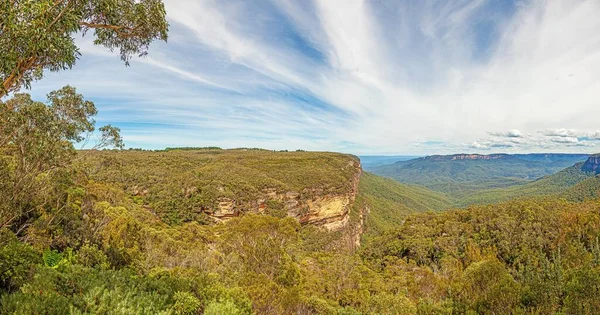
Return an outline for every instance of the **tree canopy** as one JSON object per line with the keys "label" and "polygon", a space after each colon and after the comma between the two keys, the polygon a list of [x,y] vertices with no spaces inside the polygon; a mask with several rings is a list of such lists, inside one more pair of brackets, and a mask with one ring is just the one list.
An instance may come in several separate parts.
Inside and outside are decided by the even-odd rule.
{"label": "tree canopy", "polygon": [[[28,94],[18,94],[4,102],[0,101],[0,198],[3,202],[0,206],[0,228],[8,227],[19,221],[21,227],[28,225],[30,220],[37,217],[36,211],[55,201],[59,204],[62,193],[53,194],[49,192],[62,185],[67,178],[63,173],[69,171],[69,167],[77,153],[73,143],[86,141],[95,130],[95,116],[97,111],[93,102],[86,100],[73,87],[68,86],[48,94],[48,104],[34,101]],[[123,143],[118,128],[108,125],[99,128],[100,134],[93,148],[113,147],[122,149]],[[58,196],[54,201],[53,196]]]}
{"label": "tree canopy", "polygon": [[0,78],[2,82],[0,89],[0,98],[18,90],[23,86],[29,87],[33,81],[42,78],[45,69],[54,72],[71,68],[75,63],[80,54],[74,38],[76,34],[86,34],[93,31],[95,45],[100,45],[119,52],[122,60],[127,64],[133,55],[144,56],[151,42],[155,40],[167,40],[168,25],[165,8],[161,0],[0,0]]}

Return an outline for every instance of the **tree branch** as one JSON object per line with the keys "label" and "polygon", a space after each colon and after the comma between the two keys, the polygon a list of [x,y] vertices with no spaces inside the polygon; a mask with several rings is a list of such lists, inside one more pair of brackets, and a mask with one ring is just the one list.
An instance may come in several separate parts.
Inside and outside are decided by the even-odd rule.
{"label": "tree branch", "polygon": [[109,29],[115,31],[119,36],[124,38],[133,37],[137,35],[139,35],[135,33],[139,30],[135,28],[134,28],[116,25],[96,23],[82,22],[77,23],[81,26],[89,28],[100,29]]}

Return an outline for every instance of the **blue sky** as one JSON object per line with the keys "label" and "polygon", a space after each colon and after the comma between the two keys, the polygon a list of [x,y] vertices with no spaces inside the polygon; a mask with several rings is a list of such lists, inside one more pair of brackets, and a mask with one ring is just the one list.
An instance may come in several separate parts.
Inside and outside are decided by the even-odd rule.
{"label": "blue sky", "polygon": [[40,99],[51,90],[71,83],[99,108],[98,123],[119,126],[128,147],[158,148],[180,146],[258,147],[272,149],[296,149],[338,151],[360,154],[436,154],[464,152],[600,152],[600,0],[543,0],[522,1],[488,0],[457,1],[315,0],[265,0],[243,1],[165,0],[171,29],[168,43],[153,43],[148,57],[133,60],[126,68],[115,54],[91,43],[91,36],[76,39],[83,55],[73,70],[50,74],[34,85],[31,94]]}

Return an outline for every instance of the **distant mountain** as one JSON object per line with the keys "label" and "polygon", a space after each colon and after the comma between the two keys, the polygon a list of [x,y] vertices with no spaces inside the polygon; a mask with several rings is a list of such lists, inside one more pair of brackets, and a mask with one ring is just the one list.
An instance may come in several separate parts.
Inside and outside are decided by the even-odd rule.
{"label": "distant mountain", "polygon": [[506,187],[524,184],[547,175],[553,174],[578,162],[585,161],[589,155],[581,154],[521,154],[517,155],[501,154],[480,155],[476,154],[457,154],[453,155],[437,155],[424,157],[406,161],[400,161],[393,164],[374,167],[371,171],[375,174],[391,178],[403,183],[422,185],[436,191],[459,195],[481,190]]}
{"label": "distant mountain", "polygon": [[543,196],[556,196],[564,198],[570,201],[583,201],[600,197],[600,156],[596,155],[592,155],[584,162],[577,163],[554,174],[549,175],[528,183],[504,188],[486,190],[474,192],[468,195],[463,196],[453,195],[457,201],[457,205],[464,206],[471,204],[477,204],[494,203],[521,198],[527,198]]}
{"label": "distant mountain", "polygon": [[373,168],[378,166],[392,164],[401,161],[406,161],[414,159],[420,157],[418,156],[393,155],[395,156],[359,156],[363,169],[369,171]]}
{"label": "distant mountain", "polygon": [[588,178],[570,187],[559,194],[559,196],[566,199],[570,201],[579,202],[587,200],[596,199],[600,198],[600,175],[596,175],[596,176]]}
{"label": "distant mountain", "polygon": [[514,154],[515,157],[525,160],[532,161],[547,162],[551,163],[567,161],[567,162],[571,163],[574,161],[578,162],[580,161],[584,161],[591,155],[587,154],[567,154],[545,153],[536,153],[532,154]]}
{"label": "distant mountain", "polygon": [[600,174],[600,154],[596,154],[591,156],[590,156],[582,166],[582,170],[585,172],[590,172],[596,174]]}

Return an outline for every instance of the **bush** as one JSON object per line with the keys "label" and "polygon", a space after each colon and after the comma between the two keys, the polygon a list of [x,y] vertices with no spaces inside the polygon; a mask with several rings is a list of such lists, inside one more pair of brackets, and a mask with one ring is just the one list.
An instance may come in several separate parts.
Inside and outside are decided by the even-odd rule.
{"label": "bush", "polygon": [[381,293],[371,297],[369,309],[371,313],[376,314],[386,315],[403,314],[416,314],[417,310],[416,306],[405,296],[396,294]]}
{"label": "bush", "polygon": [[110,265],[107,257],[95,244],[91,245],[89,243],[85,243],[79,250],[75,258],[77,263],[87,267],[95,267],[108,268]]}
{"label": "bush", "polygon": [[40,255],[29,245],[19,242],[14,234],[7,230],[0,230],[0,292],[11,292],[17,289],[27,281],[33,274],[34,266],[42,262]]}
{"label": "bush", "polygon": [[174,295],[175,304],[174,305],[174,309],[176,314],[181,315],[195,314],[199,313],[200,309],[202,305],[200,300],[198,299],[192,294],[188,292],[176,292]]}
{"label": "bush", "polygon": [[239,315],[248,314],[250,313],[243,310],[230,300],[226,300],[224,301],[213,301],[208,304],[204,311],[204,315],[220,315],[224,314],[233,315]]}

